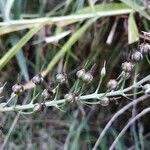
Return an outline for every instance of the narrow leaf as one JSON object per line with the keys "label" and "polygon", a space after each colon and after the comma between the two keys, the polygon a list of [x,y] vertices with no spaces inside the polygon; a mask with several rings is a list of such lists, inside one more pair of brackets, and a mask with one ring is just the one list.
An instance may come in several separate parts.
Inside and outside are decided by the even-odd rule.
{"label": "narrow leaf", "polygon": [[34,34],[40,30],[43,25],[38,25],[40,26],[37,26],[27,32],[18,43],[13,46],[0,60],[0,71],[10,60],[23,46],[32,38]]}
{"label": "narrow leaf", "polygon": [[[17,53],[16,56],[18,63],[19,66],[22,74],[23,75],[25,80],[28,81],[29,81],[28,69],[27,68],[26,61],[24,56],[23,51],[21,48]],[[14,45],[18,43],[19,39],[17,36],[13,35],[10,37],[10,43],[11,41],[12,45]]]}
{"label": "narrow leaf", "polygon": [[133,13],[132,12],[129,16],[128,21],[128,43],[131,44],[139,40],[138,31],[138,30],[134,17]]}
{"label": "narrow leaf", "polygon": [[146,19],[150,20],[150,15],[145,12],[142,7],[138,5],[136,1],[128,0],[119,0],[122,2],[127,5],[134,10],[140,13],[140,15],[144,16]]}

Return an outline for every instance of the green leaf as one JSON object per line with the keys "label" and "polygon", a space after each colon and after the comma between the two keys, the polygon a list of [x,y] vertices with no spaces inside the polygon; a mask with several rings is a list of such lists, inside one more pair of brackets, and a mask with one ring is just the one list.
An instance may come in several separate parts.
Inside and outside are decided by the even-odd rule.
{"label": "green leaf", "polygon": [[150,20],[150,15],[145,12],[142,7],[137,4],[136,1],[128,0],[119,0],[122,2],[127,5],[134,10],[140,13],[140,15],[144,16],[146,19]]}
{"label": "green leaf", "polygon": [[[28,81],[29,81],[29,76],[27,67],[26,62],[26,60],[24,56],[23,51],[21,48],[17,53],[16,56],[18,63],[19,66],[22,74],[23,75],[25,80]],[[13,45],[17,44],[19,40],[20,39],[16,36],[14,35],[10,37],[10,41],[12,44]]]}
{"label": "green leaf", "polygon": [[130,13],[128,20],[128,43],[131,44],[138,41],[139,39],[138,30],[134,17],[133,13]]}
{"label": "green leaf", "polygon": [[110,3],[106,4],[102,4],[92,6],[94,7],[94,12],[93,9],[91,7],[87,7],[82,9],[77,12],[77,14],[84,15],[82,14],[90,15],[95,14],[95,16],[103,17],[110,16],[126,14],[133,12],[133,9],[132,9],[128,6],[126,4],[120,3]]}
{"label": "green leaf", "polygon": [[[2,28],[0,28],[0,35],[15,31],[33,27],[46,21],[47,21],[47,24],[56,24],[60,26],[64,26],[87,19],[97,17],[115,16],[117,15],[128,14],[134,11],[132,9],[126,5],[121,3],[110,3],[108,4],[103,4],[95,5],[94,4],[93,9],[91,7],[87,7],[80,10],[76,13],[71,15],[66,16],[52,17],[46,17],[34,19],[28,19],[12,20],[8,22],[0,22],[0,26],[2,26]],[[94,12],[93,10],[94,8]],[[5,30],[4,28],[5,26]]]}
{"label": "green leaf", "polygon": [[26,43],[33,37],[36,32],[37,32],[42,28],[43,24],[41,25],[39,25],[35,27],[30,30],[22,37],[20,41],[11,48],[0,60],[0,70],[2,70],[2,69],[10,60]]}

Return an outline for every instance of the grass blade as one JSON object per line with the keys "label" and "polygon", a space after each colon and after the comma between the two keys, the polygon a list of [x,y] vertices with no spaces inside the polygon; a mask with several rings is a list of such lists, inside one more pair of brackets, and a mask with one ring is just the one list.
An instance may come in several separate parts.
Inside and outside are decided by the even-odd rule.
{"label": "grass blade", "polygon": [[42,27],[44,25],[38,25],[40,26],[35,26],[37,27],[33,28],[26,33],[19,42],[12,47],[0,60],[0,70],[2,70],[2,69],[10,60],[26,43],[33,37],[35,33],[39,31]]}
{"label": "grass blade", "polygon": [[147,14],[142,8],[142,7],[137,4],[136,1],[126,0],[119,0],[130,7],[134,10],[140,13],[140,15],[144,16],[146,19],[150,20],[150,15]]}
{"label": "grass blade", "polygon": [[139,40],[138,31],[138,30],[134,17],[133,13],[130,13],[128,20],[128,43],[131,44]]}
{"label": "grass blade", "polygon": [[[29,81],[28,69],[27,68],[26,62],[23,52],[23,50],[21,49],[17,52],[16,57],[16,58],[18,62],[18,64],[20,68],[21,72],[24,77],[25,81]],[[17,44],[19,40],[19,38],[15,36],[11,36],[10,39],[10,41],[12,44],[13,45]]]}

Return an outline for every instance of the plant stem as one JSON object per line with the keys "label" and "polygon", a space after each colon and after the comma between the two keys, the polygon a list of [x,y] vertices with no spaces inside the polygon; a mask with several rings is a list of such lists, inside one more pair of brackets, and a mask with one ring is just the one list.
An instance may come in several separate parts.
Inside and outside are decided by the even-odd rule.
{"label": "plant stem", "polygon": [[[122,94],[131,90],[135,87],[137,87],[147,81],[150,81],[150,75],[149,75],[147,76],[141,80],[139,82],[135,83],[129,87],[124,89],[125,90],[120,90],[108,92],[105,96],[117,96],[124,95]],[[35,104],[26,104],[24,105],[16,105],[15,107],[9,106],[11,107],[7,107],[1,108],[0,106],[0,112],[16,111],[25,110],[33,109]],[[95,94],[94,92],[93,94],[85,95],[79,97],[79,100],[82,101],[89,99],[98,99],[96,98],[101,97],[106,93]],[[65,103],[65,99],[60,99],[62,100],[56,100],[58,101],[54,100],[45,102],[45,104],[47,107],[54,106]]]}

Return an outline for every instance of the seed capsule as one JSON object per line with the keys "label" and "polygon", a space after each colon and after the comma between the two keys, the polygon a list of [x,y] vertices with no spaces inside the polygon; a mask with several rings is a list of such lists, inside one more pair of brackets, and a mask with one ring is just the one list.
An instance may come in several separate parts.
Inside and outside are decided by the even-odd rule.
{"label": "seed capsule", "polygon": [[34,76],[31,80],[33,83],[37,85],[43,82],[43,80],[44,80],[42,75],[41,74],[37,74],[39,75]]}
{"label": "seed capsule", "polygon": [[150,44],[146,43],[142,43],[140,46],[140,49],[141,53],[147,54],[150,53]]}
{"label": "seed capsule", "polygon": [[150,84],[145,84],[143,87],[144,93],[147,94],[145,95],[150,94]]}
{"label": "seed capsule", "polygon": [[56,75],[56,81],[61,84],[63,84],[67,82],[67,75],[63,73],[60,73]]}
{"label": "seed capsule", "polygon": [[143,58],[143,56],[141,52],[137,51],[133,53],[131,57],[131,58],[134,62],[138,62],[142,60]]}
{"label": "seed capsule", "polygon": [[110,101],[109,102],[109,98],[107,97],[102,97],[100,101],[100,104],[103,106],[108,106]]}
{"label": "seed capsule", "polygon": [[44,89],[42,93],[41,94],[41,95],[44,99],[45,100],[52,98],[53,94],[53,92],[49,89]]}
{"label": "seed capsule", "polygon": [[74,102],[75,100],[75,94],[73,93],[69,93],[65,95],[64,98],[66,101],[67,102]]}
{"label": "seed capsule", "polygon": [[147,95],[150,94],[150,88],[146,89],[148,90],[145,90],[145,94]]}
{"label": "seed capsule", "polygon": [[133,68],[133,64],[130,62],[126,62],[122,63],[122,70],[126,72],[131,72]]}
{"label": "seed capsule", "polygon": [[101,71],[101,75],[103,78],[106,74],[106,67],[105,66],[106,62],[104,62],[104,65]]}
{"label": "seed capsule", "polygon": [[77,71],[76,75],[79,79],[83,79],[83,78],[85,75],[85,69],[80,69],[82,70]]}
{"label": "seed capsule", "polygon": [[107,88],[111,90],[113,90],[117,88],[117,81],[113,79],[109,80],[109,82],[107,84]]}
{"label": "seed capsule", "polygon": [[13,92],[16,94],[22,93],[24,90],[24,86],[22,84],[18,83],[13,86],[12,87]]}
{"label": "seed capsule", "polygon": [[83,77],[83,81],[87,83],[91,83],[93,79],[93,75],[89,72],[85,73],[85,75]]}
{"label": "seed capsule", "polygon": [[45,104],[41,103],[36,103],[34,106],[33,111],[35,112],[39,112],[44,111],[44,110],[46,106]]}

